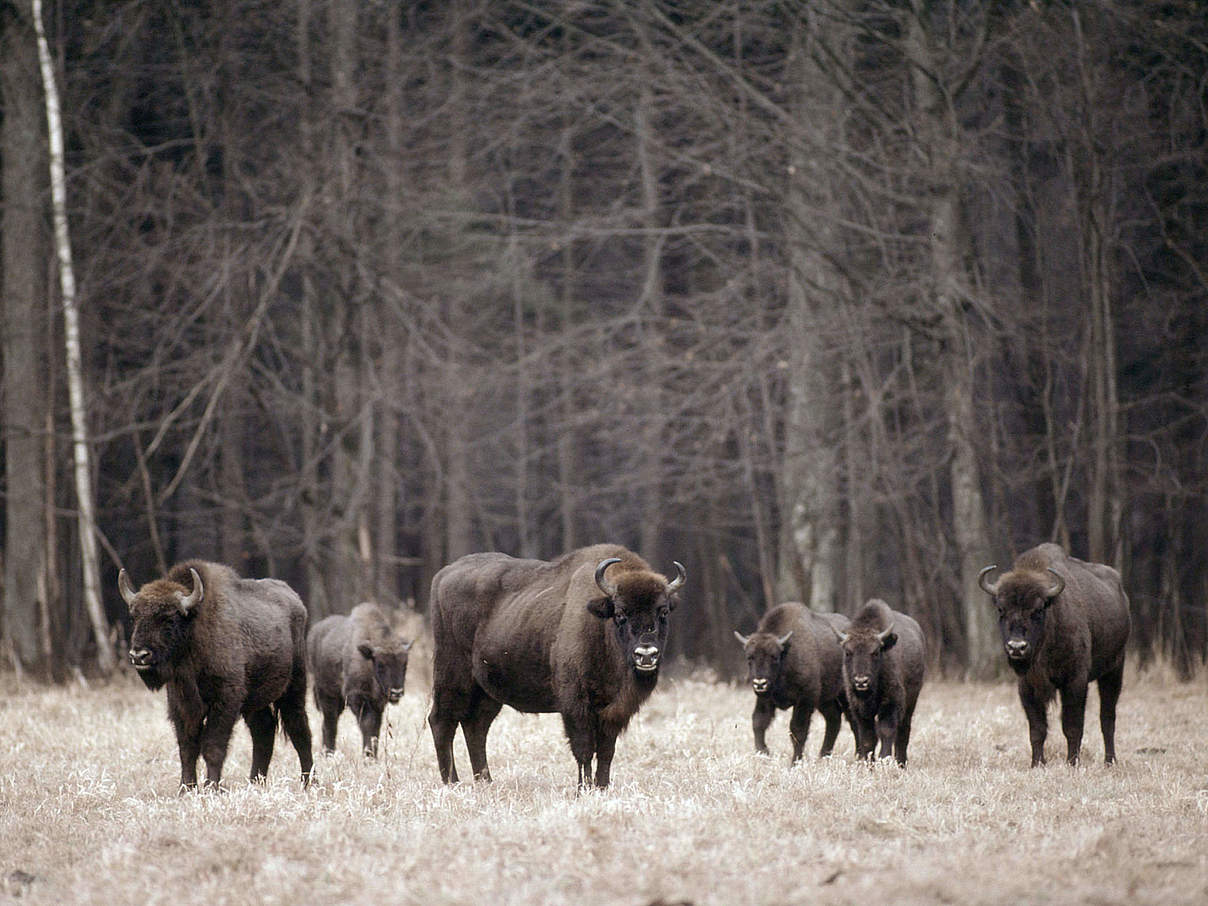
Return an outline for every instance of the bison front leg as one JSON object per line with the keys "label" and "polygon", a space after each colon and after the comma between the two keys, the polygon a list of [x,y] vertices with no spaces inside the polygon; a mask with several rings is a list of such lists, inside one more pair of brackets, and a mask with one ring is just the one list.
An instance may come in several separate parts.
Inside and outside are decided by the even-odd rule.
{"label": "bison front leg", "polygon": [[605,788],[609,786],[611,766],[614,755],[618,733],[600,725],[597,732],[596,749],[596,771],[595,784],[597,788]]}
{"label": "bison front leg", "polygon": [[1047,718],[1045,702],[1036,696],[1032,691],[1029,685],[1021,681],[1019,685],[1019,695],[1028,723],[1031,748],[1031,764],[1032,768],[1045,764],[1044,747],[1047,734]]}
{"label": "bison front leg", "polygon": [[1060,690],[1062,729],[1067,741],[1067,761],[1070,766],[1076,765],[1079,761],[1080,749],[1084,728],[1085,710],[1087,694],[1087,683],[1077,683]]}
{"label": "bison front leg", "polygon": [[791,763],[796,763],[801,759],[808,735],[810,722],[813,710],[811,706],[804,704],[797,704],[793,709],[789,727],[790,737],[793,751]]}
{"label": "bison front leg", "polygon": [[220,784],[222,770],[227,752],[231,735],[238,716],[238,709],[227,702],[219,702],[212,706],[206,718],[201,737],[201,753],[206,765],[206,779],[205,784],[207,788],[217,788]]}
{"label": "bison front leg", "polygon": [[819,708],[825,721],[825,726],[823,742],[818,757],[827,757],[831,755],[841,727],[842,717],[842,711],[837,703],[832,702],[828,705]]}
{"label": "bison front leg", "polygon": [[894,744],[897,736],[899,721],[898,707],[888,707],[881,710],[876,720],[876,734],[880,744],[879,758],[883,759],[892,757]]}
{"label": "bison front leg", "polygon": [[382,712],[369,703],[361,702],[354,710],[357,714],[358,724],[362,737],[362,751],[364,756],[371,758],[377,758],[380,729],[382,718]]}
{"label": "bison front leg", "polygon": [[491,724],[502,708],[502,703],[490,697],[480,688],[473,701],[470,713],[461,721],[474,779],[490,783],[491,777],[487,760],[487,738]]}
{"label": "bison front leg", "polygon": [[755,752],[762,754],[768,754],[768,748],[766,744],[766,731],[773,721],[775,714],[775,705],[770,701],[757,697],[752,715],[752,726],[754,738]]}
{"label": "bison front leg", "polygon": [[182,792],[197,788],[197,763],[201,749],[201,737],[204,719],[204,709],[196,688],[179,688],[175,686],[168,686],[168,710],[177,740],[181,767],[180,788]]}
{"label": "bison front leg", "polygon": [[574,714],[562,713],[564,728],[574,757],[578,767],[578,786],[581,791],[592,786],[592,764],[596,749],[596,722],[592,714]]}

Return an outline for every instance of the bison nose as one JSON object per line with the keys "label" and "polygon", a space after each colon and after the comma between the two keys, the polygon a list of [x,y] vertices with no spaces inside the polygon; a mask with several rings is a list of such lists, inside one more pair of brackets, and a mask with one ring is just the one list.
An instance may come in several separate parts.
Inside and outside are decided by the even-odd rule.
{"label": "bison nose", "polygon": [[635,665],[638,670],[643,671],[652,671],[657,669],[660,651],[657,646],[649,645],[643,645],[634,649]]}
{"label": "bison nose", "polygon": [[866,691],[870,688],[871,682],[870,677],[866,675],[857,675],[852,678],[852,686],[858,691]]}
{"label": "bison nose", "polygon": [[149,649],[141,648],[132,648],[129,652],[130,663],[136,668],[150,666],[152,662],[152,653]]}
{"label": "bison nose", "polygon": [[403,688],[400,687],[396,688],[390,688],[388,691],[388,696],[391,703],[397,703],[403,695]]}
{"label": "bison nose", "polygon": [[1027,640],[1018,640],[1012,639],[1005,643],[1006,652],[1009,658],[1017,659],[1026,656],[1029,646]]}
{"label": "bison nose", "polygon": [[757,678],[752,680],[752,685],[755,692],[760,693],[767,691],[768,687],[768,680],[765,678]]}

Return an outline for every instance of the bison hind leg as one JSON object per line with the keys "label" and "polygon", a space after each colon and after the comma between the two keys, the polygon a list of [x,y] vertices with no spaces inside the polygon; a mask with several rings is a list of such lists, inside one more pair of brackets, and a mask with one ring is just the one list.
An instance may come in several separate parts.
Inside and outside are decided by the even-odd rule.
{"label": "bison hind leg", "polygon": [[284,694],[275,704],[283,730],[298,754],[301,780],[304,787],[309,785],[312,776],[313,764],[312,737],[305,705],[305,674],[295,675]]}
{"label": "bison hind leg", "polygon": [[1120,666],[1101,676],[1097,681],[1100,706],[1100,724],[1103,738],[1105,754],[1105,763],[1112,764],[1116,761],[1114,742],[1117,703],[1122,689],[1123,671],[1123,661]]}
{"label": "bison hind leg", "polygon": [[266,777],[274,746],[274,739],[277,728],[277,716],[270,706],[250,713],[244,716],[252,738],[253,753],[251,770],[249,780],[254,783],[263,782]]}

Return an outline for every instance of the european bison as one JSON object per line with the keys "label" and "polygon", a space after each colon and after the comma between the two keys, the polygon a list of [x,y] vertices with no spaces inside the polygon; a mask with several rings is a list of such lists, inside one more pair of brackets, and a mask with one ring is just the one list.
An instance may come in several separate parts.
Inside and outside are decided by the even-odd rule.
{"label": "european bison", "polygon": [[323,747],[328,754],[335,750],[338,719],[345,705],[356,715],[361,730],[364,755],[376,757],[382,716],[388,702],[397,703],[403,694],[410,642],[395,634],[385,613],[375,603],[361,603],[348,614],[328,616],[311,627],[307,637],[308,666],[313,678],[313,692],[316,705],[323,715]]}
{"label": "european bison", "polygon": [[433,704],[429,719],[442,781],[458,781],[452,748],[457,724],[463,729],[474,778],[490,780],[485,746],[489,727],[504,704],[528,713],[559,712],[578,768],[579,787],[590,786],[593,757],[596,763],[595,786],[607,787],[617,737],[655,687],[668,629],[668,616],[677,604],[676,593],[686,579],[683,566],[676,562],[677,578],[670,581],[653,571],[642,558],[620,546],[605,544],[575,550],[552,562],[516,559],[501,553],[468,554],[439,571],[433,580],[430,607],[434,635]]}
{"label": "european bison", "polygon": [[253,744],[250,778],[253,782],[264,779],[271,758],[278,718],[298,754],[303,785],[309,784],[312,768],[311,736],[305,706],[306,679],[305,646],[307,611],[299,597],[286,583],[275,579],[245,580],[225,565],[189,560],[172,567],[166,578],[154,580],[134,591],[124,568],[118,575],[119,589],[133,620],[129,661],[152,692],[166,686],[169,715],[178,739],[182,789],[196,788],[198,755],[206,761],[206,787],[218,786],[233,726],[241,714],[249,727]]}
{"label": "european bison", "polygon": [[879,757],[886,758],[892,754],[900,766],[905,766],[912,719],[925,672],[925,639],[917,622],[907,615],[893,610],[883,601],[873,598],[859,610],[846,631],[837,631],[842,649],[844,681],[848,703],[857,741],[857,757],[871,759],[878,739],[881,745]]}
{"label": "european bison", "polygon": [[813,712],[816,707],[825,719],[825,732],[819,756],[831,755],[847,705],[843,686],[842,653],[834,635],[849,626],[849,620],[844,615],[814,613],[801,603],[789,602],[778,605],[767,612],[752,635],[744,636],[736,631],[735,636],[743,646],[748,666],[748,677],[756,696],[752,722],[756,752],[767,753],[765,734],[778,709],[792,708],[789,730],[793,748],[792,763],[801,759]]}
{"label": "european bison", "polygon": [[993,599],[998,611],[999,624],[1008,663],[1017,675],[1019,696],[1029,725],[1033,767],[1044,763],[1044,745],[1047,733],[1046,705],[1060,693],[1062,729],[1067,741],[1067,762],[1073,766],[1079,759],[1089,682],[1097,681],[1100,701],[1100,723],[1104,741],[1106,764],[1115,762],[1114,739],[1116,705],[1121,691],[1126,644],[1130,631],[1129,603],[1117,571],[1109,566],[1071,558],[1058,544],[1045,543],[1023,553],[1015,561],[1011,570],[990,585],[987,575],[998,567],[989,565],[979,573],[979,584]]}

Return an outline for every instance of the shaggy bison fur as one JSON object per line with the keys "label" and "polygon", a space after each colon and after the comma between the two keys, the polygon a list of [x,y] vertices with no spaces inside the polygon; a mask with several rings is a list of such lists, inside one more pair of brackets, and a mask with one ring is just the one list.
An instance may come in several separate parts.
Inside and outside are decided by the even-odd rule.
{"label": "shaggy bison fur", "polygon": [[614,544],[577,549],[552,562],[516,559],[500,553],[470,554],[445,567],[434,577],[429,605],[434,635],[433,704],[429,719],[443,782],[457,781],[452,744],[457,726],[462,726],[474,777],[490,780],[485,744],[490,725],[505,703],[522,712],[559,712],[578,768],[579,786],[590,785],[594,758],[596,787],[608,786],[616,739],[655,687],[668,631],[668,616],[677,604],[676,592],[684,580],[683,567],[676,563],[678,577],[670,582],[635,554]]}
{"label": "shaggy bison fur", "polygon": [[306,683],[305,646],[307,611],[297,594],[284,581],[243,579],[227,566],[201,561],[189,561],[174,566],[166,576],[134,590],[124,569],[119,572],[118,585],[133,620],[129,660],[149,689],[166,688],[169,715],[179,744],[182,790],[196,787],[198,755],[205,759],[207,786],[218,786],[233,726],[241,715],[249,727],[253,745],[251,781],[263,780],[270,762],[278,720],[298,753],[303,784],[309,784],[312,767],[311,737],[305,706]]}
{"label": "shaggy bison fur", "polygon": [[745,637],[736,631],[735,636],[743,647],[748,667],[748,677],[756,696],[752,722],[756,752],[767,753],[765,734],[778,709],[792,709],[789,730],[793,748],[792,763],[801,759],[813,711],[818,709],[826,722],[820,757],[830,756],[839,732],[843,715],[847,710],[842,671],[842,652],[836,641],[836,632],[847,629],[849,621],[844,615],[814,613],[801,603],[789,602],[778,605],[766,613],[753,634]]}
{"label": "shaggy bison fur", "polygon": [[1045,763],[1044,746],[1047,733],[1047,704],[1060,694],[1062,727],[1067,743],[1067,762],[1075,765],[1079,759],[1089,682],[1098,682],[1101,727],[1107,764],[1115,761],[1114,736],[1117,701],[1121,692],[1126,644],[1130,633],[1129,603],[1118,572],[1112,567],[1071,557],[1057,544],[1046,543],[1022,553],[1011,569],[992,584],[987,579],[996,566],[983,568],[978,580],[997,606],[1001,634],[1009,665],[1017,675],[1019,696],[1028,722],[1033,767]]}
{"label": "shaggy bison fur", "polygon": [[374,603],[361,603],[348,614],[328,616],[311,627],[307,637],[308,665],[312,676],[315,703],[323,716],[323,749],[329,753],[335,750],[338,719],[345,706],[356,716],[362,735],[363,753],[376,758],[382,716],[388,702],[397,703],[403,695],[409,650],[412,643],[395,634],[384,611]]}
{"label": "shaggy bison fur", "polygon": [[847,630],[837,632],[842,649],[844,681],[848,704],[856,736],[858,757],[872,759],[878,738],[880,742],[879,758],[893,756],[899,765],[905,766],[913,714],[924,679],[926,650],[924,636],[917,622],[907,615],[893,610],[883,601],[872,598],[857,612]]}

